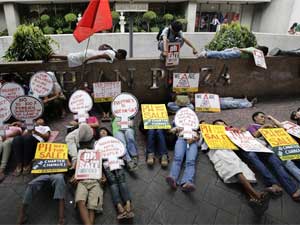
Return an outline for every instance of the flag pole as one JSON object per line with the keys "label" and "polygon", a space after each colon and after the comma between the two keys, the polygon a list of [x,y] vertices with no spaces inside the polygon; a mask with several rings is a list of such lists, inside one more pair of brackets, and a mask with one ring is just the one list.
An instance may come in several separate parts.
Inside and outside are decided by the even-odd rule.
{"label": "flag pole", "polygon": [[[85,67],[85,63],[82,63],[81,70],[80,85],[83,81]],[[90,37],[92,36],[89,36],[87,44],[85,50],[85,54],[83,60],[83,62],[86,60],[87,50],[89,46],[90,41]]]}

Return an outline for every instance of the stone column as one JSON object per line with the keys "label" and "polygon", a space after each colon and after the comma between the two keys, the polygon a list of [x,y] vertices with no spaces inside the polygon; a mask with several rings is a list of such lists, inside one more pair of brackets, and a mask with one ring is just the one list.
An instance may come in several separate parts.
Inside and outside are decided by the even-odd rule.
{"label": "stone column", "polygon": [[187,26],[187,32],[194,32],[195,28],[196,16],[197,7],[197,3],[195,2],[190,2],[190,0],[187,4],[187,6],[185,12],[185,18],[186,18],[188,23]]}
{"label": "stone column", "polygon": [[15,32],[17,27],[20,23],[19,14],[17,9],[17,5],[13,3],[4,3],[3,5],[5,18],[8,31],[8,34],[11,35]]}

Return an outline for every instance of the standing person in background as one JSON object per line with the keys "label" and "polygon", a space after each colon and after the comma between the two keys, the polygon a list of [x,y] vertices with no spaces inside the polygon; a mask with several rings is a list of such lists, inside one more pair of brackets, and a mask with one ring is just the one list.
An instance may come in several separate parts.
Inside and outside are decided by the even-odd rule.
{"label": "standing person in background", "polygon": [[217,15],[215,14],[210,24],[210,29],[211,27],[210,31],[212,32],[216,32],[218,25],[220,25],[220,22]]}

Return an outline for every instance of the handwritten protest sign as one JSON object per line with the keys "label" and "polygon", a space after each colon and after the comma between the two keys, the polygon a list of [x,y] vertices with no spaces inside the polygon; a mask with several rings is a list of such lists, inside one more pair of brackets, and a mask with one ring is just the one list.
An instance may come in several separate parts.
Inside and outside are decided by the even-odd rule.
{"label": "handwritten protest sign", "polygon": [[177,111],[174,120],[176,127],[180,127],[183,128],[183,131],[182,131],[184,139],[188,139],[192,138],[193,130],[197,130],[199,125],[199,120],[195,112],[189,108],[185,107]]}
{"label": "handwritten protest sign", "polygon": [[253,51],[253,55],[255,62],[256,66],[266,69],[267,69],[267,67],[265,59],[264,54],[261,50],[256,49]]}
{"label": "handwritten protest sign", "polygon": [[131,94],[127,93],[121,93],[115,97],[111,105],[112,112],[115,117],[117,117],[121,118],[121,121],[118,123],[122,126],[120,127],[124,129],[128,128],[129,122],[129,118],[131,118],[135,116],[137,114],[138,110],[138,102],[136,98],[136,97]]}
{"label": "handwritten protest sign", "polygon": [[75,178],[78,180],[89,179],[94,179],[99,180],[102,176],[102,161],[101,154],[99,151],[86,149],[84,150],[79,150],[78,154],[78,158],[76,166]]}
{"label": "handwritten protest sign", "polygon": [[4,97],[10,102],[11,102],[17,98],[17,97],[25,95],[25,94],[24,90],[22,86],[16,83],[12,82],[8,82],[8,83],[3,84],[0,90],[0,95]]}
{"label": "handwritten protest sign", "polygon": [[30,88],[33,93],[35,97],[43,97],[47,96],[52,92],[54,84],[52,79],[50,75],[46,72],[45,71],[41,71],[36,73],[31,77],[30,82]]}
{"label": "handwritten protest sign", "polygon": [[273,151],[269,149],[262,144],[253,137],[249,131],[243,132],[226,131],[226,134],[232,142],[238,146],[245,151],[250,152],[258,152],[273,153]]}
{"label": "handwritten protest sign", "polygon": [[220,125],[215,125],[201,124],[200,127],[202,135],[206,143],[211,150],[215,149],[218,150],[223,150],[221,149],[230,150],[238,150],[238,149],[234,144],[227,136],[225,132],[225,127]]}
{"label": "handwritten protest sign", "polygon": [[123,143],[117,139],[113,137],[108,136],[102,138],[98,141],[96,142],[95,146],[95,150],[101,151],[100,152],[103,160],[107,160],[106,161],[104,166],[108,166],[112,172],[112,170],[120,169],[123,164],[123,160],[118,158],[121,157],[126,154],[124,153],[126,152],[125,147]]}
{"label": "handwritten protest sign", "polygon": [[76,90],[71,96],[69,100],[69,108],[72,113],[77,114],[75,117],[76,120],[77,118],[79,122],[85,122],[89,115],[88,116],[88,111],[90,111],[92,109],[93,103],[91,96],[85,91],[81,90]]}
{"label": "handwritten protest sign", "polygon": [[32,96],[20,96],[13,101],[10,108],[13,116],[18,120],[25,121],[25,123],[28,129],[33,129],[33,120],[39,118],[43,113],[44,107],[41,101],[38,99]]}
{"label": "handwritten protest sign", "polygon": [[66,144],[58,143],[54,143],[40,142],[37,146],[33,165],[31,173],[35,174],[46,173],[53,173],[66,172],[67,170],[68,149]]}
{"label": "handwritten protest sign", "polygon": [[115,96],[119,95],[121,92],[121,82],[119,81],[115,81],[117,82],[103,82],[93,83],[94,102],[98,103],[103,102],[111,102]]}
{"label": "handwritten protest sign", "polygon": [[199,77],[199,73],[174,73],[173,76],[173,91],[176,92],[196,92],[198,91]]}
{"label": "handwritten protest sign", "polygon": [[4,122],[8,120],[11,116],[10,103],[5,97],[1,96],[0,97],[0,136],[5,136],[6,125],[5,127]]}
{"label": "handwritten protest sign", "polygon": [[282,128],[271,128],[269,129],[259,129],[259,131],[270,145],[272,146],[272,150],[279,156],[281,160],[285,160],[300,159],[300,147],[296,141]]}
{"label": "handwritten protest sign", "polygon": [[168,114],[166,108],[167,107],[163,104],[143,104],[141,105],[143,121],[144,125],[144,129],[170,129],[171,127],[170,123],[169,122]]}
{"label": "handwritten protest sign", "polygon": [[200,93],[195,95],[195,103],[196,111],[201,112],[219,112],[221,111],[220,106],[220,101],[219,96],[215,94],[210,94],[206,93],[200,94]]}
{"label": "handwritten protest sign", "polygon": [[180,43],[176,42],[170,43],[172,42],[168,43],[168,53],[166,59],[165,65],[168,67],[175,66],[179,65],[179,59],[180,47]]}
{"label": "handwritten protest sign", "polygon": [[289,121],[285,121],[281,123],[286,130],[289,134],[294,136],[295,137],[300,138],[300,126],[296,124]]}

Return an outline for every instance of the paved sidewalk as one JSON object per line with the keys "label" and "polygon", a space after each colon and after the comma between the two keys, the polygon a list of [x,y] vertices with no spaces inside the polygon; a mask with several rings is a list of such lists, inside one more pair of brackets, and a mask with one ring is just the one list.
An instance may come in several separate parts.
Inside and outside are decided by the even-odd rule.
{"label": "paved sidewalk", "polygon": [[[246,196],[241,191],[239,185],[225,185],[217,176],[207,156],[199,152],[197,167],[196,178],[196,192],[189,194],[185,194],[179,190],[173,191],[166,185],[165,180],[169,170],[162,170],[157,162],[153,168],[149,169],[145,163],[145,139],[142,134],[138,132],[137,138],[138,142],[140,159],[139,164],[139,168],[134,176],[127,174],[127,179],[133,199],[135,217],[133,221],[134,224],[300,224],[300,203],[294,203],[285,192],[281,198],[275,199],[271,199],[269,208],[262,217],[257,217],[252,211],[247,204]],[[238,126],[247,126],[251,121],[251,116],[254,111],[262,111],[275,117],[280,120],[285,120],[289,119],[290,112],[300,107],[300,99],[292,99],[274,100],[266,101],[258,104],[253,109],[229,110],[216,114],[211,114],[205,113],[199,114],[200,120],[204,119],[210,122],[221,117],[231,125]],[[0,224],[15,224],[19,207],[21,202],[21,198],[27,183],[32,179],[32,175],[15,178],[9,174],[4,182],[0,184]],[[36,197],[30,211],[29,224],[56,224],[57,220],[57,211],[56,203],[51,200],[51,195],[50,188],[45,188]],[[109,188],[106,186],[104,197],[104,210],[102,215],[98,215],[96,219],[96,224],[117,224],[115,210],[112,204]],[[81,224],[77,210],[74,209],[74,194],[69,187],[66,202],[66,220],[68,224]],[[64,125],[72,118],[70,114],[67,119],[52,122],[51,126],[53,130],[60,130],[58,141],[64,141],[65,132]],[[255,188],[259,189],[263,189],[262,181],[259,181]],[[171,150],[170,154],[172,159],[173,152]]]}

